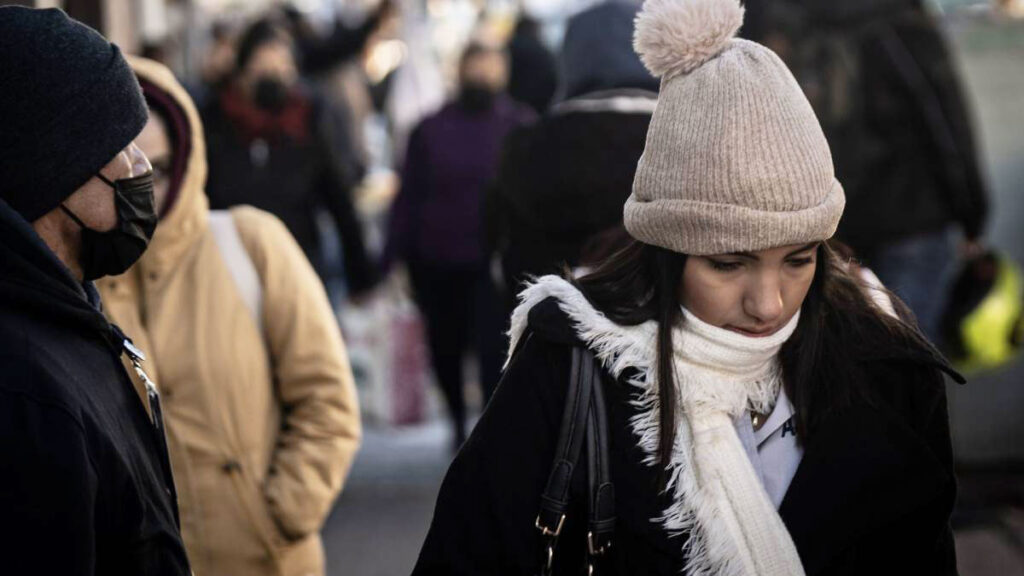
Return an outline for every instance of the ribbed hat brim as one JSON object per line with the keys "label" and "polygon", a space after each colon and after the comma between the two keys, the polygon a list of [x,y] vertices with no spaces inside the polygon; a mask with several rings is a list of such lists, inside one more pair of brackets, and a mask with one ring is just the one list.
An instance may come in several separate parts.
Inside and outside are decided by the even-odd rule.
{"label": "ribbed hat brim", "polygon": [[644,202],[637,200],[635,193],[627,200],[624,210],[624,221],[627,231],[637,240],[688,255],[709,255],[762,250],[782,246],[794,245],[826,240],[834,235],[845,206],[845,196],[839,180],[833,180],[832,186],[820,204],[805,209],[793,211],[767,211],[734,204],[711,203],[680,199],[660,199]]}

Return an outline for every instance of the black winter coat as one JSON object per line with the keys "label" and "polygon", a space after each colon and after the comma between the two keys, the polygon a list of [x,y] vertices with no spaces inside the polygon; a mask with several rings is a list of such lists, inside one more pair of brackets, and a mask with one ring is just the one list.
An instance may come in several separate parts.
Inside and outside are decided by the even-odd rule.
{"label": "black winter coat", "polygon": [[[779,510],[792,536],[808,576],[833,576],[863,574],[956,574],[955,550],[948,521],[956,494],[943,380],[935,362],[879,361],[868,368],[884,402],[873,406],[859,405],[826,422],[805,442],[805,455]],[[441,489],[432,524],[413,575],[538,575],[543,541],[534,525],[542,492],[552,464],[570,371],[571,348],[581,343],[556,300],[550,298],[533,307],[522,343],[480,422],[452,464]],[[676,575],[682,573],[684,535],[670,537],[654,519],[670,504],[668,495],[660,493],[655,470],[642,462],[643,455],[629,426],[636,390],[605,373],[603,381],[608,410],[611,472],[616,491],[617,524],[611,549],[596,571],[598,575]],[[586,479],[578,473],[572,491],[575,508],[570,509],[556,555],[555,574],[584,574],[586,513],[580,504],[586,493]]]}
{"label": "black winter coat", "polygon": [[[837,176],[845,188],[847,205],[836,236],[869,262],[876,249],[891,242],[957,225],[970,240],[982,236],[988,212],[988,194],[981,170],[970,114],[953,57],[938,23],[921,7],[920,0],[759,0],[748,2],[749,16],[744,29],[746,36],[761,43],[777,37],[787,38],[790,51],[779,52],[790,67],[812,33],[844,41],[850,49],[849,62],[829,61],[827,67],[856,69],[857,82],[846,97],[853,114],[843,130],[823,125],[833,153]],[[794,13],[807,19],[802,28],[788,29]],[[799,80],[804,76],[798,68],[794,71]]]}
{"label": "black winter coat", "polygon": [[351,292],[361,292],[375,285],[378,275],[366,251],[362,227],[354,208],[351,192],[361,177],[363,168],[358,162],[348,135],[347,117],[342,109],[334,108],[314,91],[310,90],[306,94],[310,103],[309,138],[302,142],[284,138],[271,142],[250,142],[223,111],[218,98],[214,97],[202,112],[206,138],[209,175],[206,190],[212,209],[224,209],[239,205],[251,205],[274,214],[284,222],[318,272],[323,277],[327,266],[322,254],[321,237],[317,223],[318,210],[326,210],[332,218],[341,240],[347,284]]}
{"label": "black winter coat", "polygon": [[640,90],[613,90],[581,96],[556,105],[549,114],[533,125],[512,132],[506,139],[500,170],[487,206],[490,241],[502,258],[507,294],[517,294],[526,276],[559,273],[563,265],[578,266],[585,246],[597,235],[622,224],[623,205],[631,192],[637,164],[644,149],[647,131],[657,94]]}
{"label": "black winter coat", "polygon": [[162,432],[156,429],[119,359],[125,337],[98,310],[99,297],[90,284],[84,290],[23,219],[0,200],[0,573],[7,575],[189,576],[190,569],[179,533],[174,487]]}

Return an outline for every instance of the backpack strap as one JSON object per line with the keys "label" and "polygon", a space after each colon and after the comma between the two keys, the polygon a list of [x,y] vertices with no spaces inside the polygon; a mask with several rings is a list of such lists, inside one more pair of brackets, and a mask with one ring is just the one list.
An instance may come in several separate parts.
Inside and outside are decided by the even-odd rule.
{"label": "backpack strap", "polygon": [[263,330],[262,303],[263,296],[261,280],[254,264],[243,243],[233,216],[229,210],[216,210],[209,213],[208,223],[223,260],[230,273],[238,291],[261,331]]}

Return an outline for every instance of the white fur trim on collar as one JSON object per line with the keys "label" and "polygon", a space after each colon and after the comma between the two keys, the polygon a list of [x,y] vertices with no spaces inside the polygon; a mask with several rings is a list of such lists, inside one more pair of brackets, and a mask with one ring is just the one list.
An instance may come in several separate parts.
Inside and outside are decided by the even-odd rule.
{"label": "white fur trim on collar", "polygon": [[[791,539],[770,503],[767,511],[759,509],[756,514],[768,518],[751,520],[755,534],[768,534],[767,542],[778,543],[779,553],[769,552],[763,557],[751,557],[751,546],[737,547],[736,540],[743,530],[735,524],[738,510],[721,513],[730,504],[719,483],[701,486],[695,468],[712,471],[720,479],[721,471],[741,470],[754,475],[749,460],[735,458],[736,450],[729,442],[738,443],[730,420],[720,411],[703,416],[699,432],[692,430],[686,414],[679,412],[672,457],[666,468],[669,480],[666,489],[673,501],[661,517],[653,518],[670,534],[688,534],[683,550],[686,559],[685,573],[694,576],[761,576],[760,571],[772,574],[802,575],[803,571]],[[637,411],[629,423],[649,467],[656,464],[660,432],[658,420],[659,402],[656,368],[657,322],[651,321],[635,326],[624,326],[614,323],[598,310],[569,282],[557,276],[544,276],[531,284],[519,295],[520,303],[512,315],[510,350],[514,350],[526,330],[530,310],[545,299],[554,297],[581,339],[595,355],[605,370],[621,382],[627,369],[632,368],[624,381],[639,392],[632,402]],[[696,433],[702,446],[718,443],[730,448],[721,452],[728,462],[707,462],[709,450],[694,451]],[[747,491],[735,503],[758,508],[769,496]],[[778,390],[778,383],[766,381],[762,402],[767,400],[769,384]],[[679,406],[692,406],[693,402],[683,394]],[[755,492],[765,490],[760,485],[753,487]]]}

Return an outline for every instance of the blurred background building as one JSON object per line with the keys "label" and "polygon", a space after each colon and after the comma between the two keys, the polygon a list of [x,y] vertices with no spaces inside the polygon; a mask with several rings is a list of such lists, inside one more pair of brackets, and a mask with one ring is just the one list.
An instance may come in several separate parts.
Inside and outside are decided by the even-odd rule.
{"label": "blurred background building", "polygon": [[[559,98],[556,59],[568,17],[600,0],[401,0],[384,22],[377,23],[346,56],[330,57],[302,74],[350,117],[351,141],[364,174],[351,196],[365,231],[367,251],[376,257],[384,248],[387,214],[399,187],[398,178],[410,133],[423,118],[437,111],[456,90],[458,54],[471,39],[508,44],[512,55],[510,92],[540,113]],[[390,575],[409,573],[429,522],[437,489],[450,458],[449,439],[437,393],[432,386],[423,326],[400,272],[385,280],[373,294],[354,303],[345,292],[339,238],[328,214],[322,214],[324,279],[333,296],[359,382],[364,415],[369,425],[364,448],[324,533],[331,574]],[[232,65],[237,34],[257,18],[274,12],[308,48],[355,32],[378,13],[378,0],[79,0],[0,2],[60,8],[104,33],[127,51],[166,62],[201,103],[218,76]],[[929,0],[928,6],[947,35],[973,118],[982,171],[989,185],[991,208],[985,242],[1020,263],[1024,258],[1024,0]],[[962,575],[1024,575],[1024,365],[1018,360],[975,375],[967,386],[948,388],[954,445],[961,470],[961,501],[956,518]],[[470,385],[468,402],[479,411],[480,397]]]}

